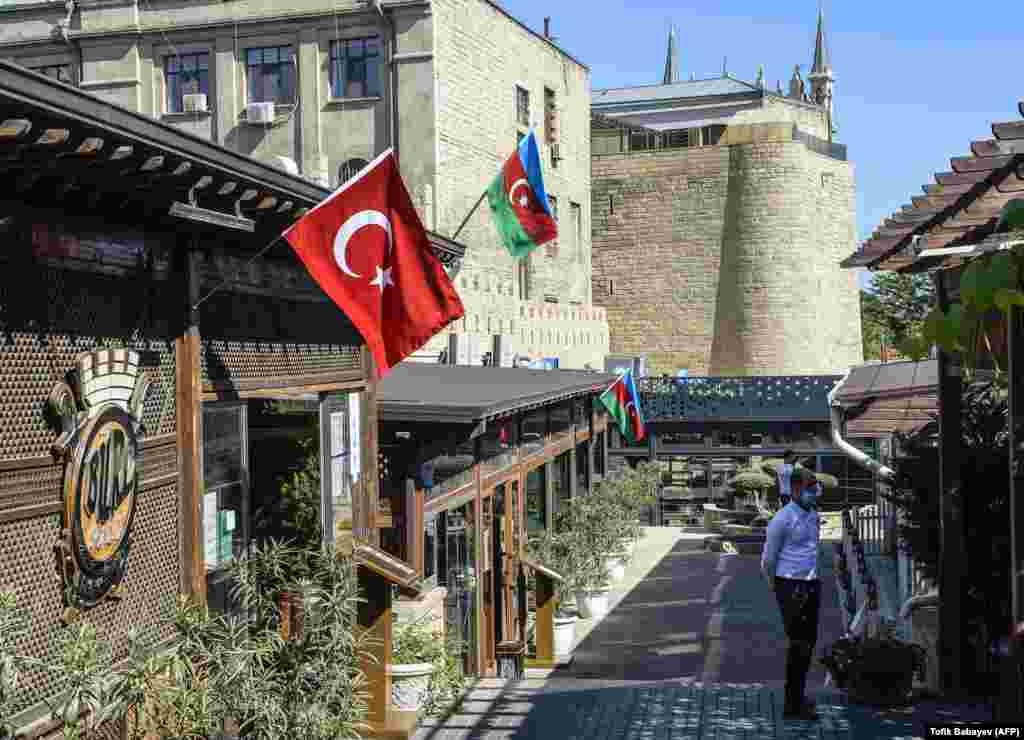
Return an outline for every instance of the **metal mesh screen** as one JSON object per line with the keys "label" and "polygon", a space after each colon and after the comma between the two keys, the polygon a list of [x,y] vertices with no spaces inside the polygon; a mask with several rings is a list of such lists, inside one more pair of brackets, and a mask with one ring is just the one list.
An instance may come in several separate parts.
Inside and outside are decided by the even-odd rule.
{"label": "metal mesh screen", "polygon": [[174,347],[167,320],[160,318],[157,308],[166,305],[153,295],[142,295],[135,282],[121,277],[65,269],[31,262],[7,262],[0,265],[5,272],[0,291],[0,461],[45,456],[56,436],[44,419],[45,402],[54,384],[65,379],[79,353],[121,345],[144,353],[142,363],[155,380],[144,408],[143,420],[149,436],[175,432],[175,392]]}
{"label": "metal mesh screen", "polygon": [[[96,625],[101,638],[110,642],[115,663],[127,656],[126,633],[133,625],[140,631],[146,644],[152,646],[172,635],[165,623],[172,614],[179,587],[178,504],[176,483],[144,491],[140,494],[132,538],[132,549],[129,557],[126,595],[122,601],[107,601],[86,613],[85,619]],[[60,621],[63,609],[61,588],[53,548],[60,534],[61,516],[55,515],[0,523],[0,572],[4,572],[3,587],[16,593],[20,605],[30,610],[31,632],[24,649],[31,655],[44,659],[51,666],[57,664],[63,627]],[[13,709],[18,713],[55,696],[61,690],[61,682],[51,674],[34,671],[25,675]]]}

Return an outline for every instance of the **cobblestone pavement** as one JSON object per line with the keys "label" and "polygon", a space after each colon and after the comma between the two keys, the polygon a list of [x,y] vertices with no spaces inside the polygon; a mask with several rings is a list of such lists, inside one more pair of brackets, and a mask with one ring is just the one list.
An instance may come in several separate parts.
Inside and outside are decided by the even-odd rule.
{"label": "cobblestone pavement", "polygon": [[[630,589],[603,620],[592,628],[575,650],[573,663],[545,678],[512,683],[489,679],[478,682],[455,714],[442,721],[424,720],[415,740],[683,740],[721,740],[765,738],[884,739],[924,737],[924,722],[989,719],[987,708],[919,703],[903,710],[881,710],[847,703],[844,693],[824,687],[825,672],[816,664],[807,686],[821,717],[818,722],[782,722],[782,679],[785,644],[775,600],[759,576],[757,557],[694,552],[691,543],[678,542]],[[818,653],[840,634],[842,627],[829,576],[824,583]],[[823,573],[831,575],[829,548],[824,548]]]}

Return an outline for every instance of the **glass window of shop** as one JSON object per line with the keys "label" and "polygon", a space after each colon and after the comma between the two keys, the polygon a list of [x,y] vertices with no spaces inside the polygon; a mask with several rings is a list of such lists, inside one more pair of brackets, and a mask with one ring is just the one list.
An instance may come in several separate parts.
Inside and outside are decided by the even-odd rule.
{"label": "glass window of shop", "polygon": [[585,495],[588,489],[590,478],[588,448],[588,444],[585,442],[576,446],[576,463],[577,489],[577,495]]}
{"label": "glass window of shop", "polygon": [[579,397],[571,400],[572,408],[572,421],[578,431],[588,431],[590,427],[590,412],[591,404],[590,397]]}
{"label": "glass window of shop", "polygon": [[449,493],[474,481],[475,447],[475,439],[469,439],[462,442],[443,454],[435,457],[425,463],[428,469],[432,471],[432,486],[427,487],[426,500],[432,500],[442,495]]}
{"label": "glass window of shop", "polygon": [[545,474],[545,465],[539,465],[528,472],[526,476],[526,494],[525,499],[527,534],[528,538],[544,531],[546,527],[547,517]]}
{"label": "glass window of shop", "polygon": [[207,574],[207,601],[212,611],[227,614],[240,614],[240,607],[230,596],[232,582],[225,570],[230,563],[245,554],[249,535],[249,506],[247,436],[247,415],[246,404],[219,404],[203,406],[203,432],[204,494],[202,504],[204,557]]}
{"label": "glass window of shop", "polygon": [[553,498],[557,512],[564,511],[571,496],[570,479],[572,473],[571,456],[568,451],[555,458],[553,467],[554,478],[552,482],[553,488]]}
{"label": "glass window of shop", "polygon": [[487,430],[481,438],[481,449],[480,453],[482,473],[486,475],[505,469],[516,462],[517,428],[514,417],[488,422]]}
{"label": "glass window of shop", "polygon": [[597,433],[594,445],[594,475],[603,477],[606,474],[605,469],[605,455],[604,455],[606,431]]}
{"label": "glass window of shop", "polygon": [[475,664],[476,646],[475,595],[476,591],[475,536],[473,501],[439,514],[437,518],[437,561],[436,570],[438,584],[445,587],[446,637],[462,647],[463,671],[468,675],[478,672]]}
{"label": "glass window of shop", "polygon": [[327,540],[333,542],[351,533],[353,528],[352,484],[359,474],[361,429],[360,405],[361,397],[359,393],[333,394],[324,398],[320,406],[321,479],[322,497],[322,524]]}
{"label": "glass window of shop", "polygon": [[519,440],[524,455],[534,454],[544,449],[547,430],[547,412],[545,408],[538,408],[525,413],[520,418],[520,429]]}
{"label": "glass window of shop", "polygon": [[572,408],[571,401],[564,401],[548,407],[550,415],[550,434],[555,435],[560,435],[570,432],[572,421]]}

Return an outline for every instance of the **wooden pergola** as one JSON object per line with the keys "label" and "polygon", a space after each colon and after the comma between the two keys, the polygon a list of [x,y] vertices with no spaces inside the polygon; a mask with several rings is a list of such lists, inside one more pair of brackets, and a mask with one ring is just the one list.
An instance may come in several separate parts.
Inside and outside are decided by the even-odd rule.
{"label": "wooden pergola", "polygon": [[[940,309],[946,310],[959,300],[959,277],[963,267],[973,259],[1024,244],[1024,235],[1009,234],[1000,218],[1002,209],[1013,199],[1024,199],[1024,119],[991,124],[992,138],[971,142],[971,155],[950,158],[951,171],[935,173],[935,182],[922,186],[923,193],[886,219],[852,256],[843,261],[842,266],[908,273],[928,272],[934,277]],[[966,548],[963,510],[955,504],[955,496],[964,484],[961,475],[961,401],[963,386],[960,357],[940,349],[938,356],[940,427],[940,480],[942,543],[940,567],[940,617],[939,658],[944,690],[957,695],[970,687],[962,686],[966,639],[961,603],[970,582],[961,557]],[[1010,498],[1012,570],[1011,584],[1012,625],[1024,623],[1024,470],[1016,463],[1024,457],[1024,313],[1015,306],[1007,323],[1010,431]],[[1011,668],[1003,677],[999,713],[1008,720],[1024,715],[1024,698],[1021,691],[1021,670],[1024,665],[1024,641],[1011,641]],[[1024,100],[1016,105],[1024,118]]]}

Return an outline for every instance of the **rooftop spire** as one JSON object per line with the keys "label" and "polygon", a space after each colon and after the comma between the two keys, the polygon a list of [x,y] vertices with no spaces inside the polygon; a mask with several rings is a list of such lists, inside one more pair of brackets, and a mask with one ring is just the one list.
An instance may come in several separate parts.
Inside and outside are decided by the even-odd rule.
{"label": "rooftop spire", "polygon": [[824,14],[822,5],[819,2],[819,9],[817,23],[817,29],[815,47],[812,67],[810,71],[810,75],[823,75],[827,74],[831,67],[828,49],[825,34]]}
{"label": "rooftop spire", "polygon": [[679,82],[679,53],[674,26],[670,26],[668,34],[668,43],[666,60],[663,79],[663,84],[671,84]]}

